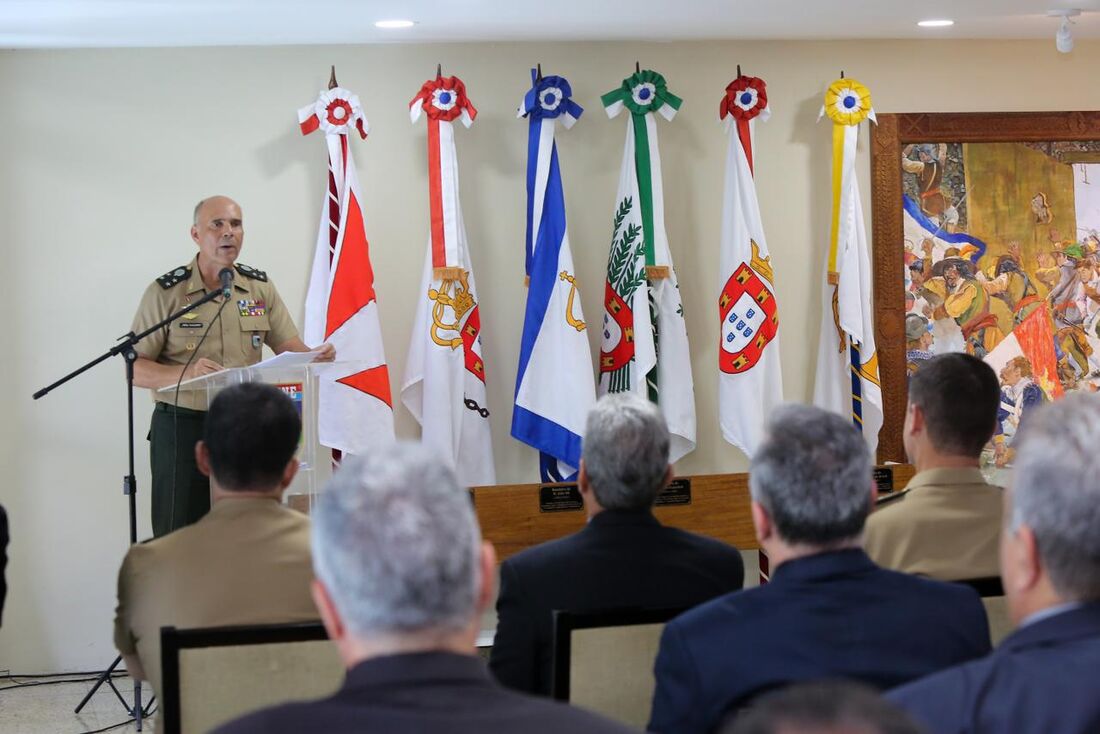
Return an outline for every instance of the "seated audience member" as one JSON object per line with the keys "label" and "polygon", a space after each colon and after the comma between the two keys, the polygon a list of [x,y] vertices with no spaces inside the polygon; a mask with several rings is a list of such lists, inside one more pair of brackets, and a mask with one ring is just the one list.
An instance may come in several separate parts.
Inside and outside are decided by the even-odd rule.
{"label": "seated audience member", "polygon": [[1036,409],[1029,417],[1016,458],[1013,481],[1007,492],[1000,554],[1003,584],[1012,621],[1019,627],[986,658],[946,670],[887,694],[933,732],[1056,732],[1060,734],[1080,734],[1100,732],[1100,472],[1100,395],[1073,393],[1058,402]]}
{"label": "seated audience member", "polygon": [[999,572],[997,551],[1002,513],[1002,490],[986,482],[979,468],[979,458],[996,428],[1000,391],[996,373],[980,359],[963,353],[950,353],[929,359],[909,381],[909,397],[903,430],[903,441],[908,458],[917,471],[902,496],[885,501],[867,520],[864,548],[872,560],[883,567],[942,580],[970,579],[996,576]]}
{"label": "seated audience member", "polygon": [[151,681],[156,695],[161,694],[160,630],[164,625],[185,628],[307,621],[319,618],[310,595],[311,568],[308,517],[281,504],[281,495],[299,469],[296,454],[302,425],[292,401],[276,387],[253,382],[224,389],[210,404],[202,440],[195,445],[197,467],[211,479],[212,510],[196,523],[146,543],[130,547],[119,572],[114,641],[133,677]]}
{"label": "seated audience member", "polygon": [[312,590],[325,627],[349,670],[343,688],[327,700],[289,704],[251,714],[218,730],[219,734],[324,732],[511,733],[585,732],[614,734],[629,731],[620,725],[560,703],[511,692],[494,682],[474,650],[482,612],[491,603],[495,555],[491,545],[482,541],[470,498],[447,467],[425,448],[407,442],[370,457],[349,459],[337,472],[314,508],[314,555],[317,578]]}
{"label": "seated audience member", "polygon": [[859,684],[837,681],[826,681],[797,685],[761,696],[749,709],[720,728],[716,734],[922,734],[922,730],[901,710],[884,700],[873,690]]}
{"label": "seated audience member", "polygon": [[741,554],[730,545],[661,524],[651,512],[656,496],[674,476],[668,462],[670,439],[665,419],[653,402],[628,393],[607,396],[598,401],[588,416],[578,482],[588,518],[586,527],[573,535],[529,549],[505,561],[501,566],[501,588],[497,605],[498,623],[489,666],[500,682],[514,689],[541,694],[550,694],[552,618],[553,610],[586,611],[614,608],[690,607],[743,586],[744,570]]}
{"label": "seated audience member", "polygon": [[878,568],[860,548],[861,533],[875,495],[867,445],[850,420],[815,407],[788,404],[773,411],[764,441],[752,459],[750,471],[751,511],[759,543],[773,563],[770,584],[729,594],[683,614],[665,626],[655,667],[656,687],[649,730],[680,734],[711,731],[724,717],[764,691],[797,682],[826,678],[855,679],[882,690],[984,654],[991,648],[985,613],[978,595],[968,587],[929,580]]}

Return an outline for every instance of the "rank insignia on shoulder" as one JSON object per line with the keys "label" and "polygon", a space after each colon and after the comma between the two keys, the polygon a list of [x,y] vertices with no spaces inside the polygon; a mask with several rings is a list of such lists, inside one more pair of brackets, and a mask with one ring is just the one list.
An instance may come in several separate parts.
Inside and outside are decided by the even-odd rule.
{"label": "rank insignia on shoulder", "polygon": [[266,272],[260,270],[244,264],[237,263],[235,266],[236,270],[243,276],[252,279],[258,280],[262,282],[267,282],[268,278]]}
{"label": "rank insignia on shoulder", "polygon": [[878,496],[875,502],[876,506],[893,503],[896,500],[903,497],[909,492],[908,488],[896,491],[878,495]]}
{"label": "rank insignia on shoulder", "polygon": [[156,281],[163,289],[168,289],[176,285],[189,279],[192,271],[190,267],[182,266],[172,270],[157,278]]}

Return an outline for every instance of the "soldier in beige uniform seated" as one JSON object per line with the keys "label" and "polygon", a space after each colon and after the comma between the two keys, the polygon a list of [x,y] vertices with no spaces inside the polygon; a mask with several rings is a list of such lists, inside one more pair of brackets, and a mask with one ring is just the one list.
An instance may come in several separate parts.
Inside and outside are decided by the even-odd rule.
{"label": "soldier in beige uniform seated", "polygon": [[1000,394],[998,379],[993,370],[981,360],[967,354],[950,353],[927,360],[909,380],[909,398],[903,430],[905,452],[918,471],[898,498],[888,499],[867,519],[865,549],[875,562],[887,568],[948,581],[998,576],[998,551],[1002,506],[1002,490],[986,482],[979,468],[979,456],[995,431]]}
{"label": "soldier in beige uniform seated", "polygon": [[161,693],[160,628],[169,625],[181,628],[310,621],[319,618],[309,592],[312,579],[309,518],[281,504],[281,495],[298,470],[297,450],[302,425],[292,401],[277,388],[260,382],[227,387],[212,401],[203,438],[194,449],[199,469],[210,476],[213,501],[212,510],[196,523],[164,537],[130,547],[121,566],[118,582],[118,605],[114,626],[114,641],[134,679],[150,681],[158,697]]}
{"label": "soldier in beige uniform seated", "polygon": [[[192,261],[161,276],[146,289],[133,322],[132,330],[137,334],[219,287],[219,272],[226,267],[234,269],[233,296],[227,304],[222,296],[206,303],[136,344],[135,385],[152,389],[156,404],[149,434],[151,458],[152,488],[151,496],[153,533],[158,537],[200,519],[210,508],[209,483],[194,465],[194,444],[202,435],[206,396],[200,392],[159,393],[154,390],[223,369],[253,365],[261,360],[264,343],[277,353],[310,350],[302,341],[286,307],[266,272],[236,262],[243,242],[243,223],[240,205],[225,196],[204,198],[195,208],[191,236],[200,250]],[[336,352],[329,344],[319,346],[318,361],[333,361]]]}

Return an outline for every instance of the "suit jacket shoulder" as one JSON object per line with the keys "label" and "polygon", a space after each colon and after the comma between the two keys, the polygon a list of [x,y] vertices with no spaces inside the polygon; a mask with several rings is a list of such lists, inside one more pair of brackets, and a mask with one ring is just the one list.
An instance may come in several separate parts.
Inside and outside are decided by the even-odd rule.
{"label": "suit jacket shoulder", "polygon": [[666,625],[655,665],[656,684],[650,729],[691,734],[711,731],[729,710],[770,689],[794,682],[829,677],[853,678],[882,690],[988,653],[989,635],[983,606],[977,594],[968,587],[937,582],[877,568],[859,549],[848,549],[789,561],[775,569],[770,584],[723,595],[691,610]]}
{"label": "suit jacket shoulder", "polygon": [[576,565],[589,566],[593,558],[582,555],[586,553],[601,553],[602,558],[614,557],[625,562],[642,551],[655,558],[666,557],[670,554],[690,554],[694,562],[704,565],[743,570],[743,560],[739,551],[732,546],[719,540],[661,524],[655,520],[649,525],[639,524],[631,526],[589,526],[576,533],[526,549],[504,561],[517,575],[544,572],[557,572]]}
{"label": "suit jacket shoulder", "polygon": [[557,702],[509,691],[492,682],[477,658],[444,653],[422,653],[369,660],[350,670],[342,689],[332,696],[320,701],[287,704],[255,713],[217,729],[214,734],[272,734],[322,731],[332,734],[371,732],[416,732],[420,734],[484,734],[521,732],[525,734],[557,734],[561,732],[579,732],[583,734],[625,734],[632,730],[601,716]]}
{"label": "suit jacket shoulder", "polygon": [[1058,732],[1062,734],[1083,734],[1100,731],[1100,682],[1094,672],[1100,669],[1100,604],[1094,603],[1025,626],[1009,635],[992,654],[982,659],[952,668],[891,691],[887,698],[909,712],[917,720],[934,732]]}

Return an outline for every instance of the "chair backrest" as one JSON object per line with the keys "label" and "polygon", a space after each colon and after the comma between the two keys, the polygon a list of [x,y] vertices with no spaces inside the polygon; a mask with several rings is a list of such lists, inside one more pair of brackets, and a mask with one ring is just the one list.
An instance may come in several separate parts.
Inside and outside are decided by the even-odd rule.
{"label": "chair backrest", "polygon": [[992,576],[979,578],[960,580],[956,582],[973,588],[982,598],[983,605],[986,611],[990,631],[991,643],[995,647],[1011,632],[1013,628],[1004,594],[1002,580],[999,576]]}
{"label": "chair backrest", "polygon": [[665,623],[684,612],[686,607],[655,609],[626,609],[590,612],[555,611],[552,644],[553,666],[551,693],[553,697],[592,710],[636,728],[643,729],[648,721],[655,684],[653,665]]}
{"label": "chair backrest", "polygon": [[166,734],[204,733],[221,724],[257,709],[290,701],[316,699],[330,695],[341,686],[345,671],[335,647],[328,639],[320,622],[188,629],[182,630],[171,627],[161,628],[162,682],[162,724]]}

